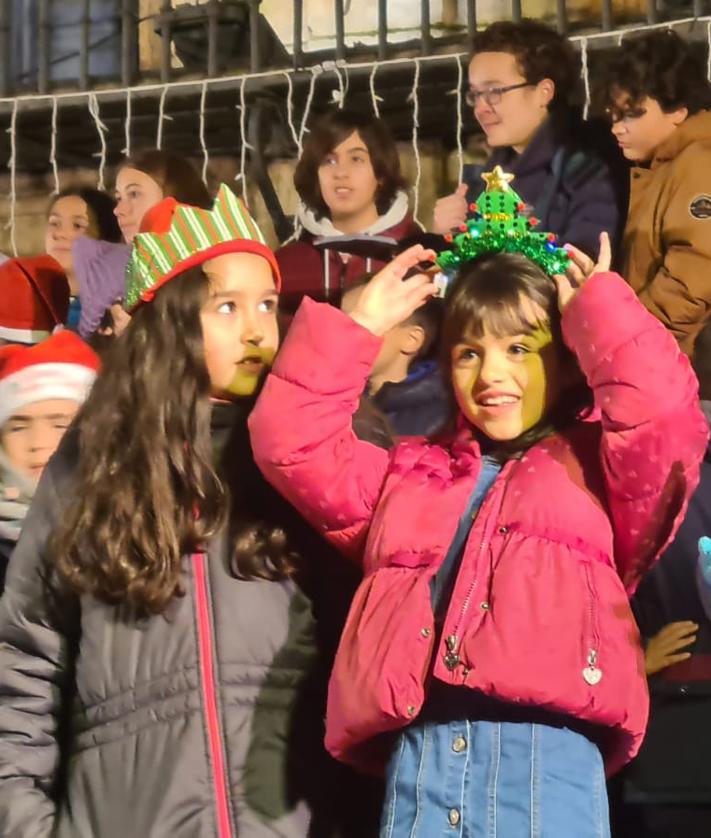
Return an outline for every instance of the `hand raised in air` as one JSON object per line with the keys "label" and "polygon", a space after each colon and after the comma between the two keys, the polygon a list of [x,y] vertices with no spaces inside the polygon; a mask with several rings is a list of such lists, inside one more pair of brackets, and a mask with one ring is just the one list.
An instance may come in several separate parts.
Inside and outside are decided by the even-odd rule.
{"label": "hand raised in air", "polygon": [[580,250],[572,245],[565,245],[565,250],[569,253],[571,261],[565,274],[554,275],[554,279],[558,288],[558,302],[561,313],[589,279],[596,273],[609,272],[611,263],[611,248],[609,236],[606,232],[602,232],[599,237],[600,245],[598,257],[596,262]]}
{"label": "hand raised in air", "polygon": [[430,274],[422,272],[405,279],[406,273],[421,263],[434,261],[435,257],[434,251],[426,249],[421,245],[415,245],[399,255],[371,279],[365,287],[350,315],[353,319],[376,335],[381,336],[412,315],[414,311],[436,293],[437,289]]}

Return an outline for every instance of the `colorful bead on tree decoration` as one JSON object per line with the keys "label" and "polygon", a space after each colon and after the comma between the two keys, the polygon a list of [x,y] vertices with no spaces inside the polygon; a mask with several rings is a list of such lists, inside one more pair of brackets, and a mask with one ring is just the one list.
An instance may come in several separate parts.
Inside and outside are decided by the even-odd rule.
{"label": "colorful bead on tree decoration", "polygon": [[569,257],[566,251],[558,246],[554,234],[546,232],[535,232],[531,230],[540,222],[535,218],[526,216],[527,207],[520,197],[509,185],[515,176],[503,171],[498,165],[492,171],[481,175],[487,186],[470,208],[477,207],[476,215],[459,227],[460,233],[448,234],[445,238],[453,243],[453,248],[438,254],[437,263],[447,273],[455,273],[462,264],[488,253],[506,252],[522,254],[540,266],[548,275],[565,272],[569,262]]}

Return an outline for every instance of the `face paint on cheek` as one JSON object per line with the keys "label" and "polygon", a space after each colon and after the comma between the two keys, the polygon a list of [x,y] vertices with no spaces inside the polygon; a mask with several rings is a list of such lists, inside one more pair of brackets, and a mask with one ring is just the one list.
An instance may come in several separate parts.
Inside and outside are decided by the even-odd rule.
{"label": "face paint on cheek", "polygon": [[522,432],[529,430],[542,420],[548,407],[548,396],[550,387],[549,372],[547,368],[546,359],[552,359],[555,352],[552,335],[548,327],[541,327],[534,332],[532,336],[535,343],[535,350],[526,356],[523,363],[526,374],[526,385],[522,395],[522,412],[521,416]]}
{"label": "face paint on cheek", "polygon": [[238,364],[233,377],[226,389],[227,393],[236,396],[250,396],[255,393],[263,377],[269,370],[273,362],[276,352],[274,348],[255,348],[246,353],[242,361]]}
{"label": "face paint on cheek", "polygon": [[532,353],[524,362],[527,374],[527,385],[522,397],[522,410],[521,419],[522,433],[535,426],[543,417],[546,405],[546,390],[547,384],[544,364],[540,355]]}

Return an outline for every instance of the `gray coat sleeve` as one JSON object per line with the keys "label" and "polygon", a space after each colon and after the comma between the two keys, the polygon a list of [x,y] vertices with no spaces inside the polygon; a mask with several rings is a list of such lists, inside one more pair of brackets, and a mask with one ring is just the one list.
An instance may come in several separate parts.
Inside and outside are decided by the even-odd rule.
{"label": "gray coat sleeve", "polygon": [[19,541],[9,563],[5,591],[0,601],[0,834],[5,838],[43,838],[50,835],[54,827],[56,807],[51,795],[58,773],[60,755],[58,731],[62,701],[69,671],[69,646],[66,628],[61,629],[50,603],[46,581],[48,565],[48,538],[60,514],[60,505],[50,465],[46,470],[27,518]]}

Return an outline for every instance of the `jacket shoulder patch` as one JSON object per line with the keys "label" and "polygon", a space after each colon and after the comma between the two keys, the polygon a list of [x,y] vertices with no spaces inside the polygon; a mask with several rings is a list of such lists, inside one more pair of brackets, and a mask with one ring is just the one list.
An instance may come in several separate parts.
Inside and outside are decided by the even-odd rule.
{"label": "jacket shoulder patch", "polygon": [[711,195],[704,194],[696,196],[690,203],[689,208],[690,215],[695,218],[701,220],[711,219]]}

